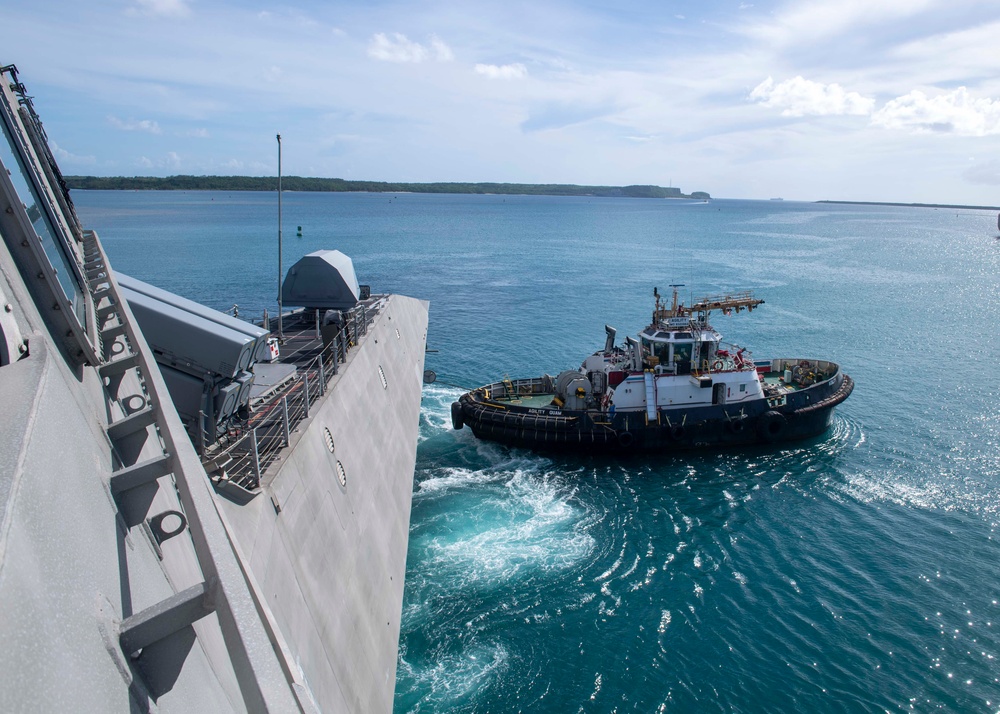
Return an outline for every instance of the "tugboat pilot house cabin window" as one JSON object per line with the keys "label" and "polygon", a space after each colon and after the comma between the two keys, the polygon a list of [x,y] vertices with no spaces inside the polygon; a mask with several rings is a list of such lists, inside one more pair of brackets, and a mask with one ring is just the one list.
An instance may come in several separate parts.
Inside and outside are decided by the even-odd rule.
{"label": "tugboat pilot house cabin window", "polygon": [[656,339],[650,339],[644,336],[642,338],[643,355],[654,358],[652,362],[663,367],[668,371],[672,371],[673,366],[682,374],[690,371],[693,348],[693,342],[689,341],[679,342],[665,340],[675,340],[679,338],[691,339],[691,334],[686,332],[682,333],[674,333],[671,338],[671,333],[659,332]]}

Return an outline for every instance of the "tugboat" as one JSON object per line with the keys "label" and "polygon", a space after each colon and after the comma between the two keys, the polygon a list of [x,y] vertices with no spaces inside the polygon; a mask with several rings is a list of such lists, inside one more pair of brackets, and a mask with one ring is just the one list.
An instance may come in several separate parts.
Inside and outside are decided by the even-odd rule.
{"label": "tugboat", "polygon": [[808,358],[781,358],[754,362],[747,349],[722,342],[722,336],[710,323],[710,314],[750,312],[765,302],[748,291],[709,296],[686,305],[678,301],[678,285],[673,285],[673,300],[668,308],[654,287],[655,307],[650,325],[623,346],[615,346],[616,329],[606,325],[605,348],[586,358],[579,369],[529,379],[504,379],[463,394],[450,408],[454,429],[469,425],[476,437],[520,447],[618,452],[705,449],[781,442],[819,436],[831,426],[835,407],[851,394],[855,382],[832,361]]}

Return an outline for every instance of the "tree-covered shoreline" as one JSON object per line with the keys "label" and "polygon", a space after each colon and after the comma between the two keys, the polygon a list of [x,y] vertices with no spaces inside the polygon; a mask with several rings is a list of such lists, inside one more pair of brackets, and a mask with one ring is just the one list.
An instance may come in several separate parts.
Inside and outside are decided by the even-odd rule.
{"label": "tree-covered shoreline", "polygon": [[[469,183],[451,182],[417,183],[367,181],[291,176],[282,176],[282,189],[286,191],[341,192],[370,192],[385,193],[396,192],[425,193],[582,196],[709,199],[710,195],[705,192],[682,193],[678,188],[649,185],[609,186],[593,186],[566,184]],[[277,189],[277,177],[224,176],[193,176],[179,175],[166,177],[117,177],[65,176],[64,180],[70,189],[93,190],[194,190],[273,191]]]}

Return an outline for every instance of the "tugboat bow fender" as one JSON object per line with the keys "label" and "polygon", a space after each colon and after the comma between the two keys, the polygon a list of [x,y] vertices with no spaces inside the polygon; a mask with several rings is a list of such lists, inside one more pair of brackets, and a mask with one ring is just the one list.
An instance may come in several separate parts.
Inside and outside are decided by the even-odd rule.
{"label": "tugboat bow fender", "polygon": [[[464,399],[456,405],[462,413],[463,423],[493,424],[516,429],[530,429],[538,431],[556,431],[568,429],[577,423],[579,417],[573,416],[559,416],[540,414],[533,414],[509,409],[504,406]],[[453,425],[455,420],[455,406],[453,406]]]}
{"label": "tugboat bow fender", "polygon": [[454,430],[461,430],[464,425],[464,418],[462,406],[461,402],[454,402],[451,406],[451,417]]}
{"label": "tugboat bow fender", "polygon": [[854,381],[850,376],[845,374],[839,387],[834,393],[818,402],[794,411],[793,415],[805,415],[814,412],[835,407],[848,398],[852,392],[854,387]]}

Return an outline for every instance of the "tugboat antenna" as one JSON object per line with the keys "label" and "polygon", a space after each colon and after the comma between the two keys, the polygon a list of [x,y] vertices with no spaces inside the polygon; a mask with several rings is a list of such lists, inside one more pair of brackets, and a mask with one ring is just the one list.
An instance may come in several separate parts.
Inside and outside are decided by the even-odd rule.
{"label": "tugboat antenna", "polygon": [[670,286],[673,290],[673,298],[672,311],[676,317],[676,315],[678,304],[678,288],[684,286],[684,284],[671,284]]}

